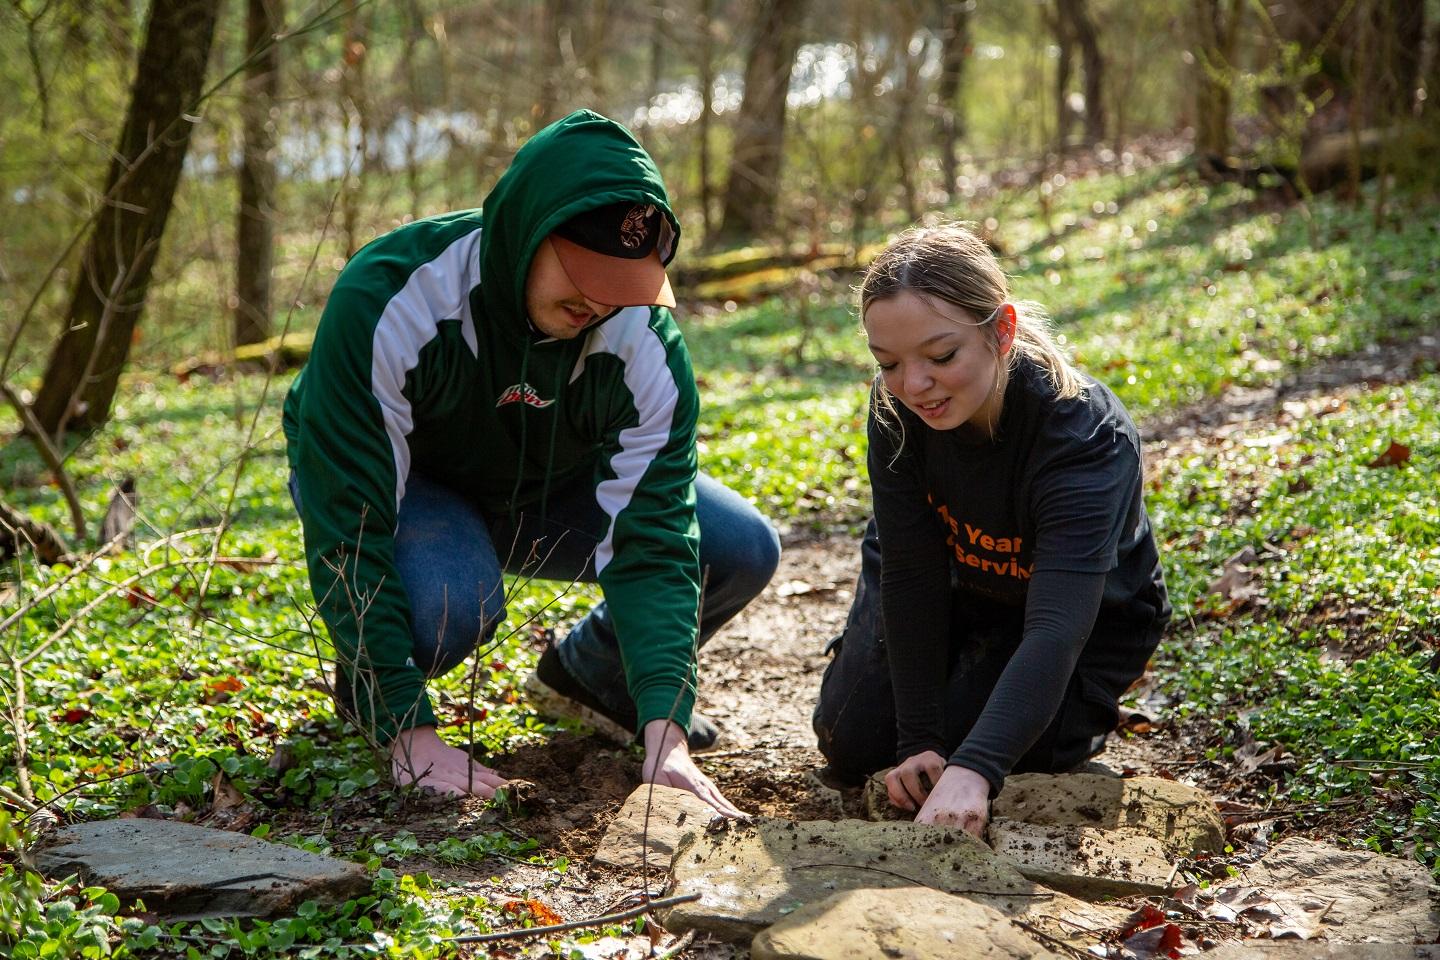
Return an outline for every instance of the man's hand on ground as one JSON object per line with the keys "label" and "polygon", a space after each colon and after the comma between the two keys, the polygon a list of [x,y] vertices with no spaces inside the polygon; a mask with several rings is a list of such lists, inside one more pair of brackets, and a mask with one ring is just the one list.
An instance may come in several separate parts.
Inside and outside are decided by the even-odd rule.
{"label": "man's hand on ground", "polygon": [[686,732],[677,724],[664,720],[652,720],[644,726],[645,759],[641,774],[644,781],[677,788],[693,793],[722,815],[731,818],[739,818],[747,816],[727,800],[711,779],[698,769],[689,753]]}
{"label": "man's hand on ground", "polygon": [[473,795],[488,799],[494,796],[496,789],[509,784],[497,772],[474,761],[465,751],[447,744],[440,738],[434,726],[422,726],[401,731],[391,743],[390,750],[392,777],[399,786],[412,784],[433,789],[441,794],[458,796]]}

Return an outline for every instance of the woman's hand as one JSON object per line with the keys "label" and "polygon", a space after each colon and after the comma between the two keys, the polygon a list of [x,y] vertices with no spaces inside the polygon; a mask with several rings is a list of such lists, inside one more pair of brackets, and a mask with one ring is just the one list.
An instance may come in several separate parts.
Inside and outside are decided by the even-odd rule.
{"label": "woman's hand", "polygon": [[982,841],[989,821],[990,802],[989,798],[990,786],[988,780],[977,772],[961,766],[950,766],[945,768],[915,819],[917,823],[958,826]]}
{"label": "woman's hand", "polygon": [[723,816],[731,818],[741,818],[747,816],[727,800],[711,779],[698,769],[689,753],[686,733],[679,725],[669,721],[656,719],[647,723],[644,728],[645,759],[642,769],[642,780],[680,789],[693,793]]}
{"label": "woman's hand", "polygon": [[494,796],[496,789],[509,783],[493,770],[474,761],[465,751],[447,744],[440,738],[434,726],[421,726],[401,731],[391,743],[390,750],[392,778],[399,786],[412,784],[433,789],[442,794],[457,796],[473,795],[488,799]]}
{"label": "woman's hand", "polygon": [[891,804],[900,809],[913,812],[919,810],[926,802],[935,784],[940,780],[945,769],[946,760],[934,751],[926,751],[910,757],[886,773],[885,783]]}

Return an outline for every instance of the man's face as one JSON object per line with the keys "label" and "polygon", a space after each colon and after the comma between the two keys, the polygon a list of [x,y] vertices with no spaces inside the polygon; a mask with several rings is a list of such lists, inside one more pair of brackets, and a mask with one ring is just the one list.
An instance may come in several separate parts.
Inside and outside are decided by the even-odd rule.
{"label": "man's face", "polygon": [[584,297],[567,275],[547,236],[540,244],[530,266],[525,289],[526,308],[533,326],[546,336],[558,339],[570,339],[578,336],[586,329],[615,312],[617,307],[596,302]]}

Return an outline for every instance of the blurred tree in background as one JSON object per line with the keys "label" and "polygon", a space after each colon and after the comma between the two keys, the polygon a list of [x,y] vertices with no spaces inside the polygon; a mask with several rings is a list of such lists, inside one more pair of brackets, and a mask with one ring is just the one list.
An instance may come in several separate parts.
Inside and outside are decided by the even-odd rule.
{"label": "blurred tree in background", "polygon": [[[415,216],[478,205],[517,147],[541,125],[581,105],[631,124],[662,166],[691,241],[682,253],[759,242],[856,247],[941,207],[982,220],[989,211],[965,205],[997,177],[1043,179],[1062,155],[1114,163],[1129,150],[1191,150],[1203,172],[1302,196],[1319,189],[1355,189],[1364,178],[1435,178],[1437,0],[1174,0],[1139,5],[1118,0],[926,0],[805,2],[801,0],[542,0],[438,0],[192,3],[175,0],[9,0],[0,10],[0,78],[8,92],[0,120],[0,194],[8,211],[0,230],[0,380],[51,432],[103,423],[118,372],[132,355],[149,364],[262,339],[282,327],[308,329],[336,271],[369,238]],[[204,67],[200,81],[151,50],[159,33],[179,59]],[[178,7],[210,10],[214,42],[193,17],[166,27]],[[145,150],[183,128],[188,144]],[[141,197],[129,189],[168,182]]]}

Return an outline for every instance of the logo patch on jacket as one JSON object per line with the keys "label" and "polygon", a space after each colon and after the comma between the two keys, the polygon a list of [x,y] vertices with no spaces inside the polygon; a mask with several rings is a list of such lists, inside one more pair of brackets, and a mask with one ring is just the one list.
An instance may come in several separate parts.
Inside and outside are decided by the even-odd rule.
{"label": "logo patch on jacket", "polygon": [[554,399],[542,399],[534,388],[526,384],[521,383],[506,388],[500,395],[496,403],[496,408],[513,403],[522,402],[539,410],[554,404]]}

